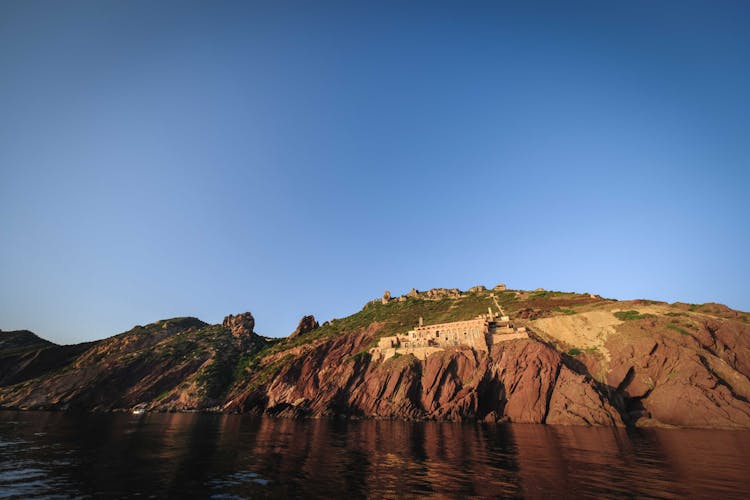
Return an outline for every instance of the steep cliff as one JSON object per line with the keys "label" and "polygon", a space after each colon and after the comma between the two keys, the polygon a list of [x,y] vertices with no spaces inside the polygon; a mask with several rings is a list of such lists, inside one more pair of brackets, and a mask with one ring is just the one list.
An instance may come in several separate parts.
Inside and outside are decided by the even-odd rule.
{"label": "steep cliff", "polygon": [[[192,317],[162,321],[85,346],[68,346],[70,357],[58,356],[56,363],[36,364],[30,360],[46,350],[63,348],[31,342],[23,352],[4,355],[0,345],[0,374],[15,374],[0,380],[0,403],[3,407],[104,410],[140,408],[157,411],[204,410],[253,413],[280,416],[507,421],[572,425],[669,425],[707,427],[750,427],[750,315],[718,305],[669,304],[650,301],[617,302],[586,294],[476,289],[472,292],[444,294],[413,291],[410,296],[370,302],[360,312],[283,339],[266,339],[255,334],[252,315],[229,316],[222,325],[207,325]],[[379,337],[407,331],[422,317],[429,324],[467,319],[498,305],[510,315],[516,325],[527,327],[531,338],[496,343],[487,353],[462,346],[450,347],[421,359],[405,354],[385,361],[368,353]],[[19,356],[26,356],[23,371]]]}

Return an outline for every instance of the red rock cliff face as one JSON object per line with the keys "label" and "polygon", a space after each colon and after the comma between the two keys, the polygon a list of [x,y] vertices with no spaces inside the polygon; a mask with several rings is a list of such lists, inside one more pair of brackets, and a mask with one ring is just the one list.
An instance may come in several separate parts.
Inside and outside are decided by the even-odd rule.
{"label": "red rock cliff face", "polygon": [[250,392],[238,395],[229,404],[230,409],[284,416],[321,416],[342,415],[373,418],[461,420],[466,419],[503,420],[515,422],[621,426],[624,421],[604,390],[589,377],[576,373],[566,366],[560,354],[545,344],[531,340],[514,340],[495,346],[491,353],[476,352],[467,348],[453,348],[421,360],[407,355],[381,362],[365,356],[352,356],[370,343],[374,333],[372,329],[334,339],[315,346],[286,365],[267,384]]}
{"label": "red rock cliff face", "polygon": [[695,427],[750,428],[750,326],[745,320],[694,315],[682,319],[685,329],[668,327],[673,317],[650,317],[621,324],[621,329],[606,342],[608,357],[586,354],[572,356],[535,339],[515,340],[497,344],[488,354],[465,348],[454,348],[432,354],[425,361],[404,355],[382,362],[365,355],[353,356],[365,350],[379,331],[378,324],[295,351],[293,358],[265,383],[234,397],[227,409],[285,416],[346,416],[395,419],[483,420],[574,425],[667,425]]}
{"label": "red rock cliff face", "polygon": [[732,320],[720,322],[708,320],[694,334],[667,337],[655,335],[643,336],[625,342],[621,339],[614,339],[608,343],[613,358],[607,378],[608,384],[621,392],[627,403],[628,418],[642,425],[657,424],[697,427],[750,427],[750,379],[750,338],[748,325]]}

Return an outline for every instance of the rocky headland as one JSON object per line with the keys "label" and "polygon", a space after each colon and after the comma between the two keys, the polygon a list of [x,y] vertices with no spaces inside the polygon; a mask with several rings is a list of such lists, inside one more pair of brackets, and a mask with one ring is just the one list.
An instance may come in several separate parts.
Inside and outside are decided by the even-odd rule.
{"label": "rocky headland", "polygon": [[[397,298],[386,293],[353,315],[319,324],[313,316],[304,316],[291,336],[275,340],[255,333],[255,320],[250,312],[226,317],[221,325],[209,325],[193,317],[157,321],[99,341],[69,346],[58,346],[27,331],[0,332],[0,408],[103,411],[218,411],[289,417],[323,417],[458,420],[576,425],[750,428],[750,315],[718,304],[670,304],[646,300],[616,301],[589,294],[512,290],[502,285],[492,288],[414,290]],[[381,337],[405,333],[423,320],[425,324],[439,324],[472,319],[491,308],[502,309],[516,327],[529,335],[490,345],[486,351],[463,345],[447,346],[422,357],[399,353],[385,360],[372,352]]]}

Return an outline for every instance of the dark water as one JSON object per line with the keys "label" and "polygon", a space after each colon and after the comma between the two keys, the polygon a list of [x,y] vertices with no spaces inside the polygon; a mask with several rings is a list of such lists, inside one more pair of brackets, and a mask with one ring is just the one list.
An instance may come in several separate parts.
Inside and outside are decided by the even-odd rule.
{"label": "dark water", "polygon": [[30,412],[0,412],[0,497],[210,497],[214,498],[267,497],[409,497],[424,495],[443,497],[600,497],[604,496],[737,498],[750,497],[750,432],[687,430],[630,431],[596,428],[572,428],[531,425],[273,420],[230,415],[171,414],[119,415]]}

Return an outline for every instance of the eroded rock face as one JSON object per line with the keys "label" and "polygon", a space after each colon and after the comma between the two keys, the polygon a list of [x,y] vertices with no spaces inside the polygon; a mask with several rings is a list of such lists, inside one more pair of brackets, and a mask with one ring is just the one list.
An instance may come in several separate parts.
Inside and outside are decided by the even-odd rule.
{"label": "eroded rock face", "polygon": [[677,339],[644,336],[626,343],[613,340],[607,344],[611,349],[611,369],[608,375],[608,384],[618,389],[627,399],[629,416],[634,422],[648,425],[661,424],[695,427],[750,427],[750,383],[747,376],[750,339],[741,333],[748,328],[738,323],[727,322],[714,328],[710,323],[693,335],[685,335]]}
{"label": "eroded rock face", "polygon": [[232,335],[236,337],[249,336],[254,334],[255,321],[253,316],[250,312],[247,312],[235,315],[230,315],[224,318],[223,323],[224,328],[226,328],[231,331]]}
{"label": "eroded rock face", "polygon": [[279,416],[303,416],[314,417],[338,415],[379,418],[456,420],[475,419],[532,423],[548,423],[622,426],[623,421],[618,410],[592,380],[571,370],[564,365],[560,354],[544,344],[531,340],[515,340],[494,346],[491,353],[477,352],[467,348],[450,348],[421,360],[411,356],[402,356],[382,362],[373,361],[366,356],[347,359],[347,353],[358,352],[370,344],[372,328],[359,333],[335,339],[312,348],[282,369],[265,388],[235,399],[236,409]]}
{"label": "eroded rock face", "polygon": [[307,315],[302,317],[297,327],[290,337],[296,337],[307,333],[319,328],[319,323],[315,319],[314,315]]}

